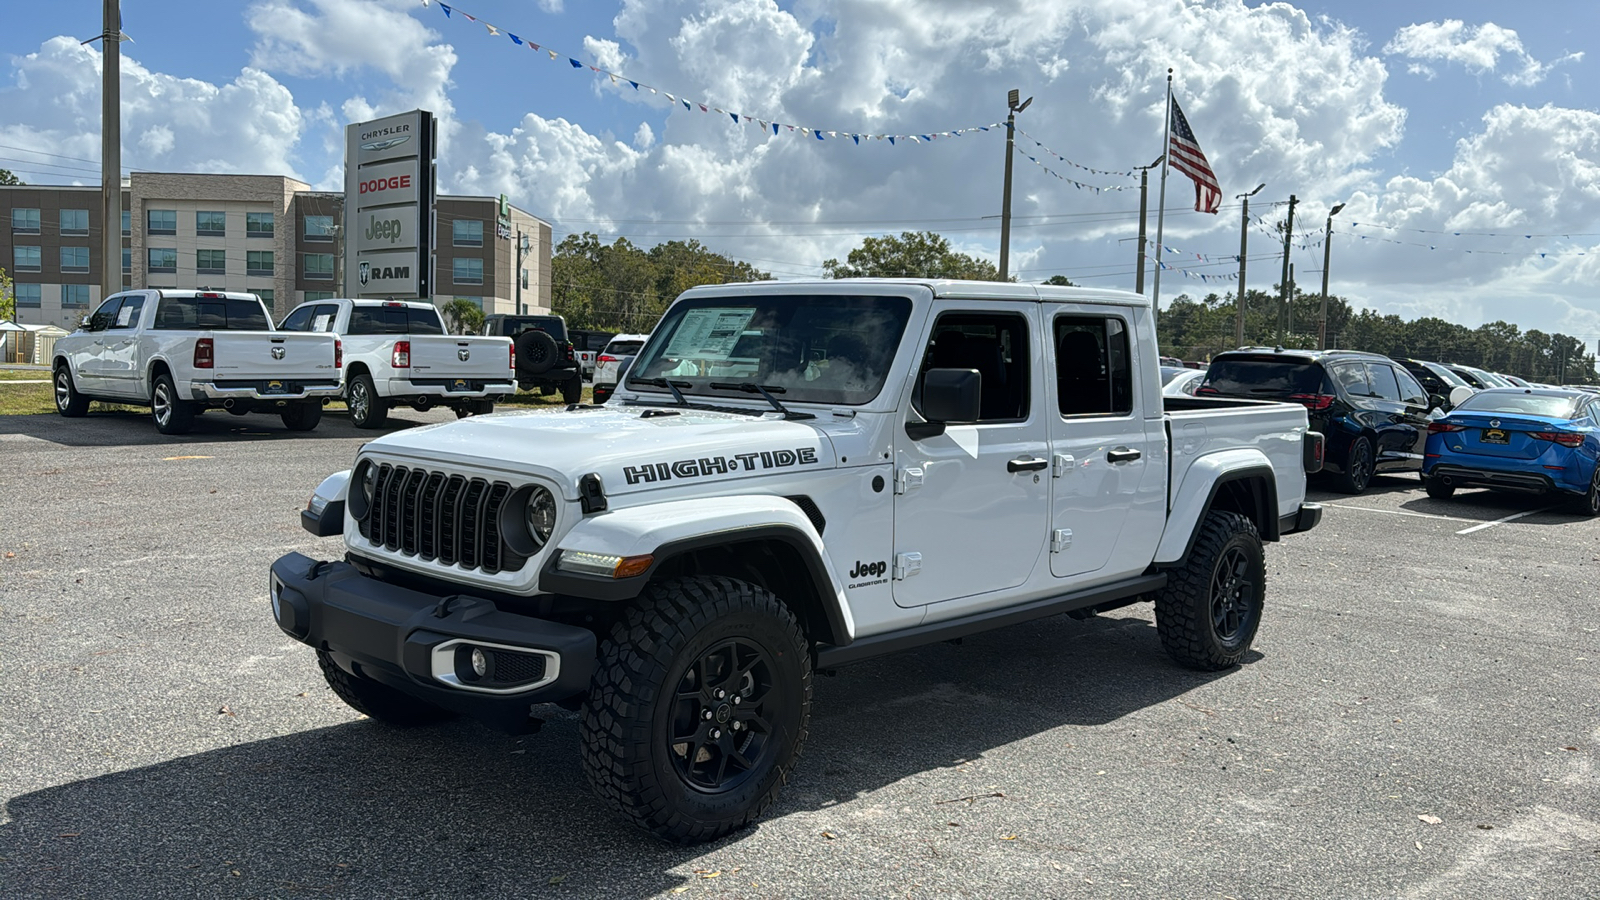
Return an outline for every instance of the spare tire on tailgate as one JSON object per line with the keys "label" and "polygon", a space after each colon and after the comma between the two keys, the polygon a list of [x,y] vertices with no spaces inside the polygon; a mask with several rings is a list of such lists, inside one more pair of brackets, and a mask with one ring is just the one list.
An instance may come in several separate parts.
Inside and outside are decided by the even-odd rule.
{"label": "spare tire on tailgate", "polygon": [[559,360],[559,347],[554,338],[546,332],[535,330],[527,330],[516,336],[514,340],[519,370],[531,374],[541,374],[552,368]]}

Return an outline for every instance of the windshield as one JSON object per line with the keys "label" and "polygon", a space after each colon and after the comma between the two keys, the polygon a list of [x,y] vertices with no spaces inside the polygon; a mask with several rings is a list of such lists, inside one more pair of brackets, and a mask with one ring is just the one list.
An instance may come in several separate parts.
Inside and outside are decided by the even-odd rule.
{"label": "windshield", "polygon": [[644,341],[630,340],[611,341],[604,349],[604,354],[618,357],[636,354],[643,345]]}
{"label": "windshield", "polygon": [[1487,412],[1531,415],[1565,419],[1573,417],[1577,399],[1569,396],[1527,393],[1522,391],[1484,391],[1473,395],[1454,408],[1456,412]]}
{"label": "windshield", "polygon": [[781,394],[784,401],[854,405],[870,402],[881,390],[907,322],[912,304],[907,297],[835,295],[763,295],[705,298],[679,302],[670,309],[630,371],[628,387],[641,390],[639,379],[670,378],[685,393],[721,397],[736,396],[733,391],[713,389],[711,384],[754,383]]}
{"label": "windshield", "polygon": [[1432,363],[1423,362],[1418,364],[1450,387],[1465,386],[1472,387],[1465,380],[1445,366]]}
{"label": "windshield", "polygon": [[1465,371],[1478,379],[1486,387],[1509,387],[1514,386],[1497,376],[1484,370],[1468,366],[1458,366],[1457,371]]}
{"label": "windshield", "polygon": [[1213,361],[1206,373],[1203,386],[1223,395],[1246,396],[1265,394],[1316,394],[1324,391],[1323,371],[1319,365],[1303,360],[1276,358],[1224,357]]}

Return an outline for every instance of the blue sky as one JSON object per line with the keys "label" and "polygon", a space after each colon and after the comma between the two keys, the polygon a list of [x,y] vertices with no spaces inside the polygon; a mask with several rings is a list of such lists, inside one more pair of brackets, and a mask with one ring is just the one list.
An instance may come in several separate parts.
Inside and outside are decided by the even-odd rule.
{"label": "blue sky", "polygon": [[[1333,289],[1358,305],[1407,316],[1435,314],[1471,325],[1494,319],[1600,339],[1600,123],[1594,37],[1600,16],[1591,2],[1244,3],[1237,0],[1008,0],[987,5],[928,0],[626,0],[470,0],[456,9],[564,54],[560,63],[419,0],[125,0],[124,163],[148,170],[278,172],[336,187],[344,122],[422,105],[447,120],[440,188],[456,193],[505,193],[565,234],[587,229],[644,243],[688,236],[789,278],[813,275],[868,234],[937,229],[968,253],[997,256],[1001,135],[967,134],[921,144],[804,139],[673,106],[566,64],[568,54],[698,101],[764,119],[844,132],[922,134],[1000,120],[1007,87],[1038,97],[1018,124],[1060,155],[1098,169],[1125,170],[1158,154],[1163,69],[1176,66],[1179,96],[1229,200],[1220,217],[1193,213],[1187,181],[1170,181],[1163,303],[1177,293],[1229,292],[1239,232],[1233,195],[1266,181],[1251,210],[1270,221],[1291,191],[1302,200],[1296,231],[1316,228],[1332,203],[1345,202],[1333,248]],[[99,29],[98,0],[63,0],[8,5],[0,49],[0,146],[0,164],[35,182],[96,180],[98,85],[94,53],[75,44]],[[1084,284],[1132,287],[1137,192],[1080,189],[1018,158],[1012,267],[1030,281],[1061,272]],[[1250,286],[1263,289],[1277,279],[1265,223],[1253,233]],[[1293,253],[1303,285],[1321,264],[1321,246],[1308,234]],[[1133,183],[1051,162],[1054,172],[1104,189]]]}

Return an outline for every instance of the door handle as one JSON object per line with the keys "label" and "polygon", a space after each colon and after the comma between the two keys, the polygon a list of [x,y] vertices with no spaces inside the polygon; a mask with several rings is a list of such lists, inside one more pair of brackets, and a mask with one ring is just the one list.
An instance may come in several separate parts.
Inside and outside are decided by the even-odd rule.
{"label": "door handle", "polygon": [[1141,458],[1141,452],[1137,450],[1122,448],[1113,450],[1107,452],[1107,460],[1112,463],[1136,461]]}
{"label": "door handle", "polygon": [[1008,472],[1014,473],[1026,471],[1037,471],[1042,470],[1049,466],[1049,461],[1043,458],[1029,457],[1022,457],[1009,460],[1007,464]]}

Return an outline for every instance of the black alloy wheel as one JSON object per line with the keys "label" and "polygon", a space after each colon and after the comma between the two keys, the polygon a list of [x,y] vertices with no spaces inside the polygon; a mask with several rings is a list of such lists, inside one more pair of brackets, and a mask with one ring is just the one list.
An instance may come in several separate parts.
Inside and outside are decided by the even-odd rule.
{"label": "black alloy wheel", "polygon": [[1580,500],[1579,510],[1581,514],[1590,517],[1600,516],[1600,463],[1597,464],[1587,491]]}
{"label": "black alloy wheel", "polygon": [[737,637],[714,646],[692,663],[679,680],[665,738],[666,750],[680,778],[694,789],[714,793],[733,791],[766,765],[776,748],[771,722],[788,718],[783,694],[774,690],[773,664],[767,649],[752,641]]}
{"label": "black alloy wheel", "polygon": [[1183,665],[1206,671],[1217,671],[1237,665],[1249,650],[1261,622],[1265,590],[1265,567],[1262,543],[1253,521],[1235,512],[1210,511],[1200,522],[1193,547],[1181,567],[1168,570],[1168,583],[1154,598],[1158,635],[1169,656]]}
{"label": "black alloy wheel", "polygon": [[1260,607],[1257,597],[1259,587],[1252,578],[1252,563],[1242,546],[1229,546],[1213,571],[1211,590],[1211,606],[1213,629],[1218,640],[1226,644],[1236,643],[1240,635],[1248,628],[1253,629],[1255,617]]}
{"label": "black alloy wheel", "polygon": [[1352,441],[1346,460],[1345,471],[1341,476],[1339,486],[1344,492],[1352,494],[1362,494],[1370,484],[1374,471],[1372,443],[1366,436],[1360,436]]}

